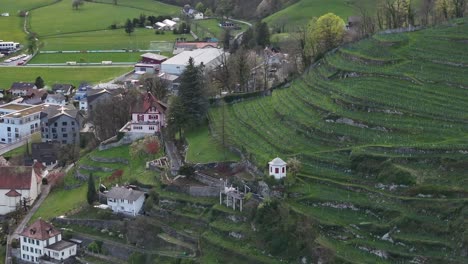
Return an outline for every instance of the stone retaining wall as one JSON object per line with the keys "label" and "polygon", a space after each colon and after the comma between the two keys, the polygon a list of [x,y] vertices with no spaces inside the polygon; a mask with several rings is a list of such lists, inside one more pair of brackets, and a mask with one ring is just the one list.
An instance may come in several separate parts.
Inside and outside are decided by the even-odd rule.
{"label": "stone retaining wall", "polygon": [[120,163],[127,164],[130,162],[126,159],[122,158],[107,158],[92,156],[90,156],[90,158],[92,161],[106,163]]}
{"label": "stone retaining wall", "polygon": [[100,167],[85,165],[79,165],[79,169],[82,169],[92,171],[96,171],[109,172],[113,172],[115,169],[104,167]]}

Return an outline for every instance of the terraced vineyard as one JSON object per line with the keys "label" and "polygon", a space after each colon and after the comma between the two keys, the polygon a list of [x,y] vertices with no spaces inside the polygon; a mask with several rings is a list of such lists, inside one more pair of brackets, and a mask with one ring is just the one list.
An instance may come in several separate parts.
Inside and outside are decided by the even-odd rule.
{"label": "terraced vineyard", "polygon": [[[240,149],[262,169],[266,167],[267,162],[278,155],[285,159],[296,156],[302,161],[303,167],[294,186],[289,190],[291,194],[284,202],[292,211],[310,218],[320,232],[316,242],[333,250],[339,262],[364,263],[439,263],[443,262],[460,263],[466,261],[468,234],[468,108],[468,20],[461,20],[449,26],[443,26],[410,33],[379,35],[342,48],[326,56],[288,88],[275,90],[271,96],[224,106],[226,138],[230,144]],[[210,121],[215,137],[221,138],[223,109],[215,108],[210,113]]]}

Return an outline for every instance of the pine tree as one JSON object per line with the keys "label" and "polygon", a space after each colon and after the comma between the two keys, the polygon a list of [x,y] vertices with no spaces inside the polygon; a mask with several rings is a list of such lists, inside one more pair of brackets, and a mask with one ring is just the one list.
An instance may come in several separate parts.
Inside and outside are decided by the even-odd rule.
{"label": "pine tree", "polygon": [[39,89],[44,87],[44,80],[39,76],[38,76],[35,81],[35,86]]}
{"label": "pine tree", "polygon": [[125,24],[125,31],[129,36],[134,30],[134,25],[130,19],[127,19],[127,20]]}
{"label": "pine tree", "polygon": [[95,183],[94,178],[92,174],[90,174],[88,180],[87,200],[87,201],[89,205],[91,205],[98,199],[96,199],[97,194],[95,186]]}
{"label": "pine tree", "polygon": [[265,47],[269,45],[270,43],[270,35],[269,28],[266,22],[260,22],[256,24],[256,40],[258,45],[262,47]]}
{"label": "pine tree", "polygon": [[179,95],[184,112],[188,127],[194,126],[204,121],[206,114],[208,110],[208,101],[205,93],[203,77],[202,71],[204,66],[195,66],[193,58],[190,58],[187,66],[180,78]]}

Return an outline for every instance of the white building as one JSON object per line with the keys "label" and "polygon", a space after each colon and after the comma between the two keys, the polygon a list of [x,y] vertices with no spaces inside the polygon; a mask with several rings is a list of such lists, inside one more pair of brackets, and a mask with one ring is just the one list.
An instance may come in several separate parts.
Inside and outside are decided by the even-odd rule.
{"label": "white building", "polygon": [[45,101],[46,104],[51,104],[63,106],[66,104],[66,99],[64,95],[60,94],[48,94]]}
{"label": "white building", "polygon": [[287,163],[280,158],[278,157],[269,162],[269,175],[274,177],[276,179],[280,179],[286,177],[286,169]]}
{"label": "white building", "polygon": [[133,216],[137,216],[142,207],[145,199],[145,194],[144,192],[131,189],[128,189],[124,187],[113,187],[110,191],[106,193],[107,203],[112,210],[116,213],[122,213],[128,215]]}
{"label": "white building", "polygon": [[42,164],[36,163],[31,166],[10,166],[0,167],[0,215],[4,215],[16,210],[18,205],[25,202],[28,206],[33,203],[41,192],[42,178],[46,176],[47,172]]}
{"label": "white building", "polygon": [[0,106],[0,143],[9,143],[17,141],[29,136],[36,132],[40,131],[40,114],[45,106],[43,105],[23,105],[12,103]]}
{"label": "white building", "polygon": [[120,131],[127,133],[138,133],[153,134],[161,131],[161,128],[166,126],[165,114],[167,107],[164,103],[160,102],[151,92],[146,92],[148,93],[143,94],[140,99],[136,105],[132,110],[132,120],[125,125]]}
{"label": "white building", "polygon": [[177,75],[181,75],[184,70],[188,64],[189,58],[193,58],[195,66],[198,66],[202,64],[205,66],[205,69],[210,69],[214,68],[219,65],[222,61],[222,56],[228,55],[223,50],[215,48],[206,48],[202,49],[198,49],[191,51],[184,51],[169,59],[161,63],[161,72]]}
{"label": "white building", "polygon": [[51,224],[39,219],[28,227],[27,226],[20,235],[20,241],[21,245],[20,250],[20,256],[22,260],[35,263],[39,263],[41,258],[48,258],[60,261],[65,260],[72,256],[75,256],[77,252],[77,245],[68,241],[62,240],[62,236],[60,231],[54,228]]}

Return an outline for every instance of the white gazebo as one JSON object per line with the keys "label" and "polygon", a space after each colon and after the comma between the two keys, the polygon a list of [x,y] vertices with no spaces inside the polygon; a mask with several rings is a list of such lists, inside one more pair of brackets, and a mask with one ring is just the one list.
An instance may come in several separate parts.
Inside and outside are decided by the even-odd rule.
{"label": "white gazebo", "polygon": [[276,158],[269,162],[269,175],[274,177],[276,179],[280,179],[286,177],[286,169],[287,163],[280,158],[278,157],[276,157]]}

